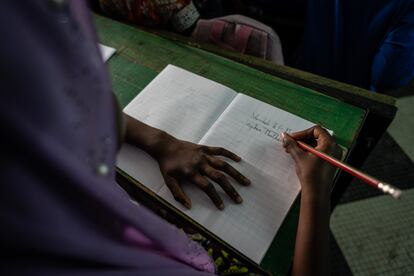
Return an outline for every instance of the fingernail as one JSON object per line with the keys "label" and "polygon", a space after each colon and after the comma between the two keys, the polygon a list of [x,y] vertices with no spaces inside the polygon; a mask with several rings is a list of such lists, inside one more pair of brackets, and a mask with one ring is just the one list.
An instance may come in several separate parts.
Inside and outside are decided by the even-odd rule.
{"label": "fingernail", "polygon": [[191,203],[187,201],[183,200],[181,203],[188,209],[191,209]]}
{"label": "fingernail", "polygon": [[236,198],[236,203],[237,203],[239,204],[243,202],[243,198],[242,200],[241,196],[237,195]]}
{"label": "fingernail", "polygon": [[218,206],[220,210],[223,210],[224,208],[224,203],[222,203]]}
{"label": "fingernail", "polygon": [[287,144],[286,136],[285,132],[282,132],[281,134],[283,146],[286,146]]}
{"label": "fingernail", "polygon": [[250,179],[249,179],[245,177],[244,178],[243,180],[246,185],[250,185],[251,183]]}

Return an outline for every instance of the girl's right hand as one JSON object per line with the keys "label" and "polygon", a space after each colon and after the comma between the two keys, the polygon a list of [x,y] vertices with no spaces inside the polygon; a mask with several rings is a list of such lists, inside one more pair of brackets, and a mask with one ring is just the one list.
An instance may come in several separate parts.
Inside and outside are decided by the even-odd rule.
{"label": "girl's right hand", "polygon": [[314,127],[287,135],[283,135],[283,145],[287,153],[291,155],[296,164],[296,172],[299,178],[302,188],[302,197],[307,196],[316,199],[330,199],[331,185],[336,169],[335,167],[316,156],[299,148],[295,140],[303,141],[312,146],[317,150],[328,154],[336,158],[340,158],[342,151],[336,143],[334,139],[326,130],[319,126],[314,126]]}

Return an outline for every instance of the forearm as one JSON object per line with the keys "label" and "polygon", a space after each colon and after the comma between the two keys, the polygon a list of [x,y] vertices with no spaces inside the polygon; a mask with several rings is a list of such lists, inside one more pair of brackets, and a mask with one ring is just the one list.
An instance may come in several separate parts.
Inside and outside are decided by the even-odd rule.
{"label": "forearm", "polygon": [[167,133],[156,128],[150,126],[129,116],[124,114],[125,137],[124,141],[138,147],[154,157],[157,156],[158,146],[163,139],[170,137]]}
{"label": "forearm", "polygon": [[296,239],[293,266],[293,275],[328,275],[329,228],[330,208],[330,203],[329,196],[323,197],[315,197],[302,192],[301,201],[299,221]]}

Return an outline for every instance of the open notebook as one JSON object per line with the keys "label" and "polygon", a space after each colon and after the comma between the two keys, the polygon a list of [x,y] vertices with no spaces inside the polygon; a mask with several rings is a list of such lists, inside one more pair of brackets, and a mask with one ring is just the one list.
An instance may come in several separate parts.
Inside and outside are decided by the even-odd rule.
{"label": "open notebook", "polygon": [[284,152],[279,135],[284,131],[296,131],[310,127],[314,124],[299,117],[248,96],[236,92],[220,84],[174,66],[169,65],[124,109],[125,113],[154,127],[164,130],[178,138],[200,144],[224,147],[242,157],[242,161],[238,163],[226,160],[233,166],[249,178],[253,183],[247,188],[228,177],[243,199],[242,205],[234,204],[219,186],[216,187],[224,202],[226,208],[222,211],[218,210],[206,195],[194,185],[185,185],[184,189],[192,200],[192,210],[187,210],[176,202],[164,182],[156,162],[144,152],[130,145],[123,146],[118,159],[118,167],[165,199],[174,206],[257,263],[262,259],[300,190],[300,183],[295,173],[294,164],[289,155]]}

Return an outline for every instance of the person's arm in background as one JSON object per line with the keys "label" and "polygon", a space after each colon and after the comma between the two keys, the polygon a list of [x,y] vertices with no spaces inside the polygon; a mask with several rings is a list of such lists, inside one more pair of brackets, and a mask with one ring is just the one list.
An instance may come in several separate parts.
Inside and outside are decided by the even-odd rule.
{"label": "person's arm in background", "polygon": [[334,140],[327,131],[318,126],[309,129],[291,134],[291,137],[284,135],[283,144],[286,150],[292,157],[296,164],[296,171],[300,181],[302,190],[301,195],[300,211],[298,228],[296,238],[292,275],[328,275],[329,231],[330,207],[330,199],[331,185],[336,169],[329,164],[315,156],[299,148],[295,140],[304,140],[309,143],[314,145],[316,149],[334,156],[338,157],[341,152]]}

